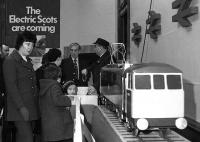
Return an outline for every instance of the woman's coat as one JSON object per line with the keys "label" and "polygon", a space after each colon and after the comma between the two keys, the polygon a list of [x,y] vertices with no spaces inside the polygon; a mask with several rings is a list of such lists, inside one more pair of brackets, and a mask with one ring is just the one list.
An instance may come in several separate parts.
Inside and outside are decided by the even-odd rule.
{"label": "woman's coat", "polygon": [[36,84],[36,78],[35,73],[33,69],[33,66],[30,59],[28,57],[27,62],[21,57],[17,50],[14,50],[5,60],[3,66],[3,70],[6,89],[6,118],[9,121],[22,121],[24,120],[19,110],[21,107],[25,107],[28,109],[29,113],[29,117],[30,121],[32,120],[36,120],[39,118],[38,97],[38,92]]}
{"label": "woman's coat", "polygon": [[40,86],[39,101],[41,114],[42,132],[43,137],[45,141],[55,141],[73,138],[73,122],[70,111],[65,107],[70,107],[71,105],[71,101],[69,97],[63,95],[62,89],[60,85],[57,81],[50,79],[41,79],[40,82]]}

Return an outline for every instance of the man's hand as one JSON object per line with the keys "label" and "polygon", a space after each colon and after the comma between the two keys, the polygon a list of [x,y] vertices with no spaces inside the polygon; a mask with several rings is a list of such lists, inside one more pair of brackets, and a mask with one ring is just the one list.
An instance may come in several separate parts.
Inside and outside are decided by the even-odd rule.
{"label": "man's hand", "polygon": [[81,72],[82,74],[87,75],[87,69],[83,69]]}
{"label": "man's hand", "polygon": [[21,107],[19,110],[24,120],[27,121],[29,120],[29,112],[27,108],[25,107]]}

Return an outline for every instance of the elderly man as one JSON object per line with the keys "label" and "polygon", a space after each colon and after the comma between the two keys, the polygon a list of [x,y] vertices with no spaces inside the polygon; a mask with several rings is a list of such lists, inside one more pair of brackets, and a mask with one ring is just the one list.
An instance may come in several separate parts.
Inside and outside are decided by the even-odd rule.
{"label": "elderly man", "polygon": [[9,46],[8,46],[4,44],[3,43],[1,47],[0,45],[0,48],[1,58],[3,58],[7,56],[8,56],[9,52]]}
{"label": "elderly man", "polygon": [[[4,60],[9,54],[9,46],[8,46],[4,44],[3,43],[0,47],[0,112],[3,112],[3,109],[5,105],[5,87],[3,73],[3,64]],[[9,139],[6,139],[5,132],[3,132],[4,133],[3,135],[3,139],[2,137],[1,133],[2,134],[1,130],[2,131],[0,127],[0,139],[2,138],[3,141],[7,141],[9,142]],[[8,133],[10,133],[10,131],[7,131],[6,133],[9,135]],[[3,121],[0,121],[0,125],[2,125],[1,122]],[[5,113],[4,114],[5,116]]]}
{"label": "elderly man", "polygon": [[72,43],[69,45],[70,51],[70,56],[67,58],[62,60],[61,64],[62,74],[62,82],[65,82],[70,80],[74,81],[77,86],[87,86],[87,80],[85,80],[81,73],[81,70],[85,68],[86,68],[87,64],[85,60],[79,56],[80,51],[81,47],[78,43]]}
{"label": "elderly man", "polygon": [[3,95],[5,92],[5,88],[3,76],[3,69],[2,65],[3,67],[3,62],[6,56],[8,56],[9,52],[9,46],[8,46],[4,44],[1,46],[0,47],[0,54],[1,52],[0,57],[0,98],[1,96],[0,101],[0,111],[2,109],[3,105],[3,99],[4,101],[3,96]]}

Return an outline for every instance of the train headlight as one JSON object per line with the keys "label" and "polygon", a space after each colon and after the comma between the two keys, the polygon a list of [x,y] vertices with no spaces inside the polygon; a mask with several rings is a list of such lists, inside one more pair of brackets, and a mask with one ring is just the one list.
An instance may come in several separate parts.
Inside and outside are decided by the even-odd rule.
{"label": "train headlight", "polygon": [[149,124],[147,120],[142,118],[143,119],[138,119],[136,124],[139,130],[146,130],[148,128]]}
{"label": "train headlight", "polygon": [[187,126],[187,120],[184,118],[178,118],[177,120],[176,118],[175,124],[178,129],[182,129],[181,130],[186,128]]}

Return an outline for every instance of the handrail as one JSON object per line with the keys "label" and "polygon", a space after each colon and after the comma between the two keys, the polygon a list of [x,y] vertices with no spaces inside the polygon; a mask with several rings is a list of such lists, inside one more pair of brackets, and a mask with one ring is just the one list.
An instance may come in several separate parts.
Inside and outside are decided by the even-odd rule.
{"label": "handrail", "polygon": [[91,133],[87,127],[84,122],[84,115],[80,113],[81,105],[81,98],[77,96],[74,96],[75,100],[75,109],[76,113],[75,111],[74,127],[74,133],[73,142],[84,142],[86,138],[87,142],[95,142],[95,140]]}
{"label": "handrail", "polygon": [[75,100],[75,112],[74,127],[74,131],[73,142],[81,142],[83,141],[82,136],[82,128],[81,121],[80,106],[80,98],[76,96],[74,96]]}

